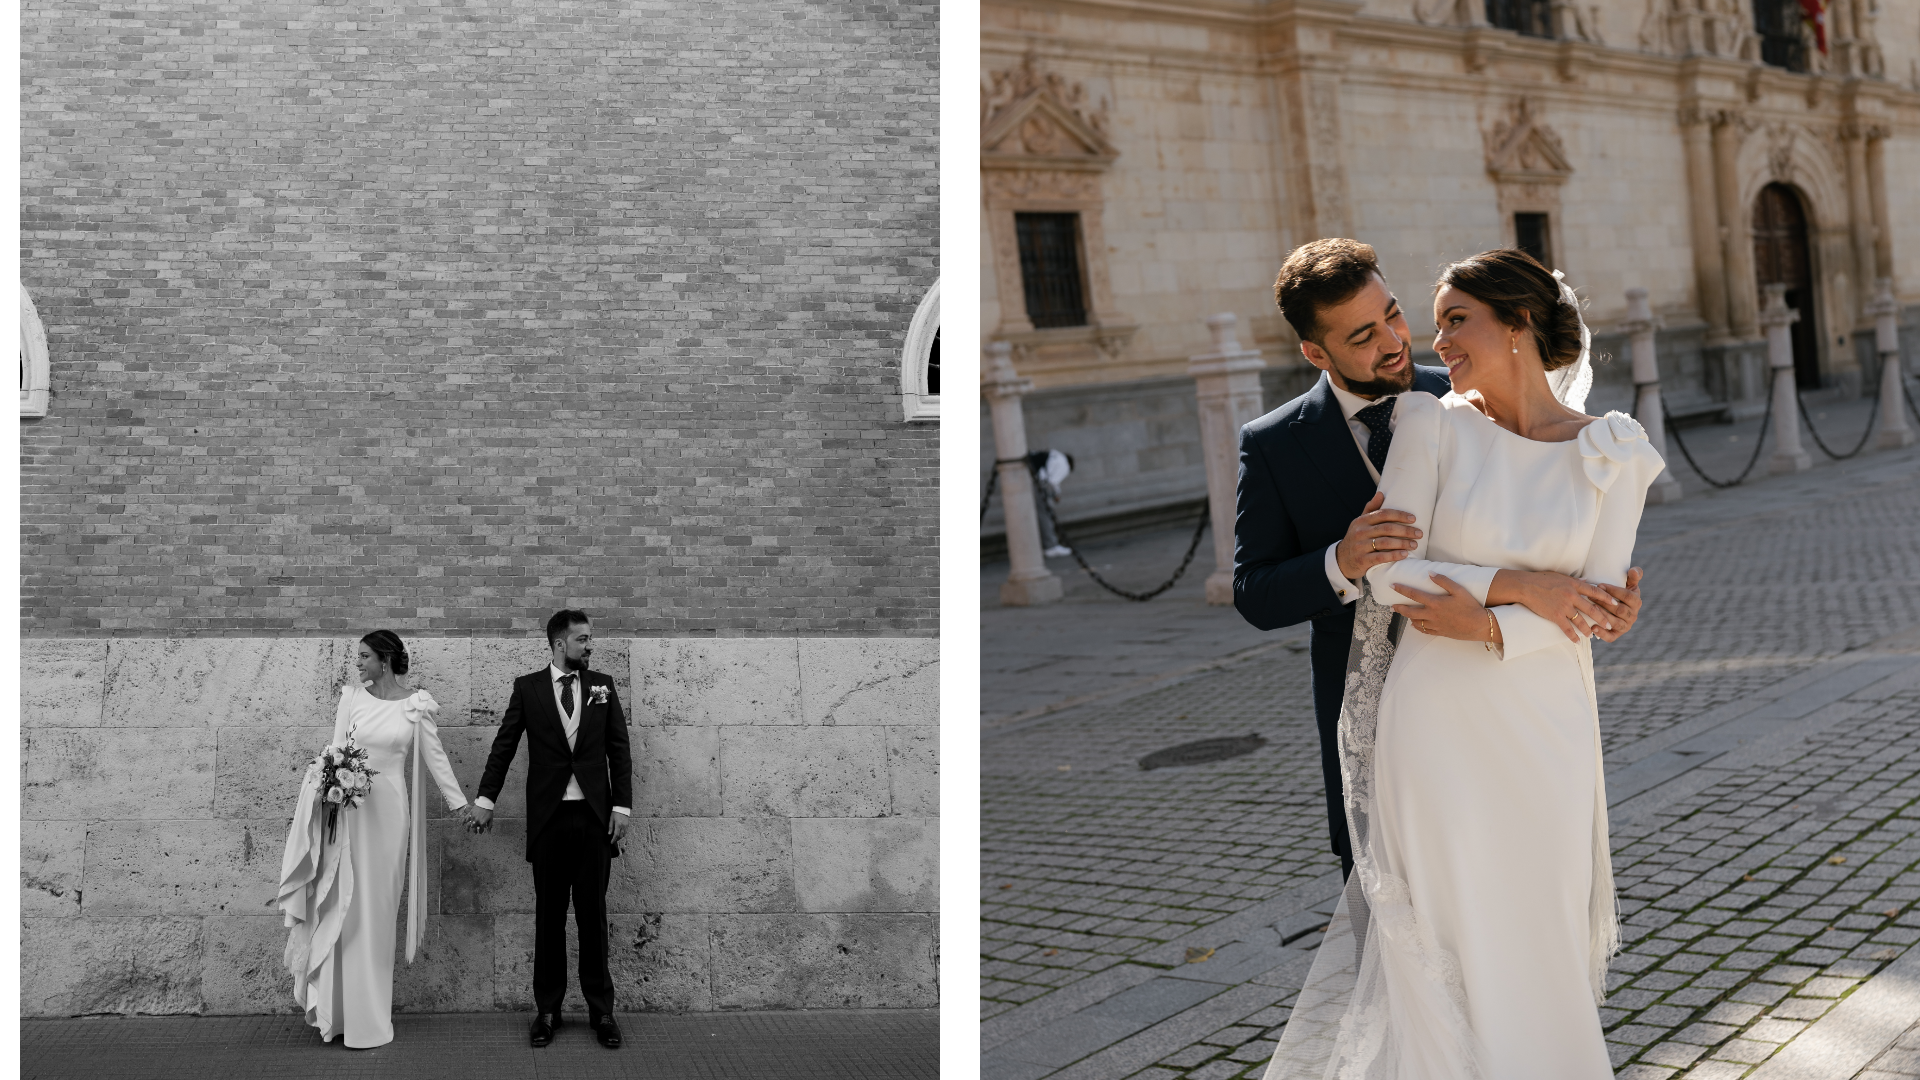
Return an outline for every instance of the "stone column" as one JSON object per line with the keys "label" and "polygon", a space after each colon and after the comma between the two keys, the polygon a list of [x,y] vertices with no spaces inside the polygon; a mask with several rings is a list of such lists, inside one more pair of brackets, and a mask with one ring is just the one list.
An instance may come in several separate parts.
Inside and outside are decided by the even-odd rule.
{"label": "stone column", "polygon": [[1777,448],[1770,461],[1770,473],[1777,474],[1805,471],[1811,466],[1810,456],[1801,446],[1790,326],[1801,318],[1801,313],[1784,305],[1785,283],[1772,283],[1765,286],[1766,305],[1759,316],[1760,325],[1765,329],[1773,381],[1773,425]]}
{"label": "stone column", "polygon": [[1888,277],[1893,274],[1892,231],[1888,207],[1885,154],[1890,128],[1885,125],[1875,125],[1867,128],[1866,161],[1870,205],[1875,226],[1874,238],[1875,278]]}
{"label": "stone column", "polygon": [[1891,277],[1880,277],[1874,297],[1864,313],[1876,320],[1876,343],[1881,365],[1880,414],[1880,431],[1876,441],[1879,448],[1898,448],[1914,445],[1917,436],[1907,423],[1907,411],[1903,396],[1903,374],[1897,336],[1897,317],[1899,306],[1894,296]]}
{"label": "stone column", "polygon": [[1856,330],[1866,317],[1864,311],[1872,282],[1881,275],[1876,265],[1873,207],[1868,176],[1867,143],[1865,126],[1856,121],[1842,124],[1842,139],[1845,147],[1851,232],[1854,259],[1853,294],[1862,312],[1854,318]]}
{"label": "stone column", "polygon": [[1213,351],[1189,357],[1188,373],[1195,379],[1216,566],[1204,585],[1208,604],[1223,605],[1233,604],[1234,529],[1238,467],[1238,432],[1243,425],[1262,414],[1262,393],[1258,373],[1266,366],[1258,350],[1244,349],[1237,340],[1236,315],[1224,312],[1206,319],[1213,339]]}
{"label": "stone column", "polygon": [[1724,264],[1730,333],[1738,340],[1751,340],[1759,335],[1755,273],[1751,232],[1751,210],[1740,201],[1737,156],[1747,121],[1736,113],[1724,111],[1714,117],[1712,138],[1721,244]]}
{"label": "stone column", "polygon": [[1726,273],[1721,240],[1721,226],[1718,212],[1708,118],[1698,108],[1690,107],[1682,112],[1681,123],[1687,170],[1692,247],[1700,314],[1708,325],[1707,338],[1709,344],[1718,344],[1728,339],[1730,333],[1726,299]]}
{"label": "stone column", "polygon": [[[1655,331],[1661,323],[1650,308],[1648,289],[1635,287],[1626,290],[1628,318],[1622,328],[1629,336],[1633,378],[1636,386],[1635,415],[1645,429],[1650,443],[1665,461],[1669,459],[1656,356]],[[1682,497],[1682,490],[1670,467],[1656,479],[1646,495],[1647,503],[1660,504],[1676,502]]]}
{"label": "stone column", "polygon": [[1002,603],[1011,606],[1029,606],[1061,600],[1063,584],[1046,568],[1039,537],[1031,476],[1026,464],[1027,447],[1021,398],[1033,388],[1031,380],[1019,378],[1012,364],[1010,343],[998,340],[987,345],[987,360],[983,372],[983,391],[989,400],[995,439],[998,479],[1012,571],[999,593]]}

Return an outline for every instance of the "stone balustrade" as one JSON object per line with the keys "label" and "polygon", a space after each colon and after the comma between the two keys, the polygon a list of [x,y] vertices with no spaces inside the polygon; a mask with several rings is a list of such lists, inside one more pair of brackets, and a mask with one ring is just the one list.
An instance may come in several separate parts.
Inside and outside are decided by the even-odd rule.
{"label": "stone balustrade", "polygon": [[[613,970],[622,1009],[925,1007],[937,1004],[938,641],[924,638],[640,639],[599,640],[594,666],[613,675],[632,733],[635,819],[609,888]],[[303,767],[330,736],[339,687],[352,677],[353,638],[29,639],[22,644],[22,1015],[105,1013],[214,1014],[291,1012],[290,980],[280,961],[287,931],[268,907]],[[435,790],[427,793],[429,921],[422,956],[396,967],[396,1011],[530,1009],[533,891],[523,853],[525,744],[504,787],[493,832],[475,837],[461,828]],[[470,799],[515,678],[548,662],[539,639],[409,637],[414,680],[440,702],[440,736]],[[565,1008],[584,1011],[575,986]]]}

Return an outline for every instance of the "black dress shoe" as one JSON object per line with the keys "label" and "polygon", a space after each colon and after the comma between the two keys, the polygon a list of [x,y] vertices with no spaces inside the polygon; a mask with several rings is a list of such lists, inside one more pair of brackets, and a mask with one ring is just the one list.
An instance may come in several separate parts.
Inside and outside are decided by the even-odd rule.
{"label": "black dress shoe", "polygon": [[534,1047],[544,1047],[552,1041],[555,1033],[563,1024],[559,1014],[540,1013],[536,1015],[530,1029],[530,1044]]}
{"label": "black dress shoe", "polygon": [[610,1014],[590,1017],[590,1025],[595,1032],[599,1042],[604,1046],[610,1048],[619,1048],[622,1043],[621,1033],[614,1019]]}

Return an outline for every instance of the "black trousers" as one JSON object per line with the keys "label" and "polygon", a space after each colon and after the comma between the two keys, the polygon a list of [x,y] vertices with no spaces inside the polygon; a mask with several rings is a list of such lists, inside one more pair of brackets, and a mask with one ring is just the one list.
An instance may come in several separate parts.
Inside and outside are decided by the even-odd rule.
{"label": "black trousers", "polygon": [[1352,852],[1344,798],[1338,746],[1338,723],[1344,691],[1344,675],[1352,638],[1352,617],[1350,613],[1343,623],[1333,618],[1315,623],[1310,638],[1313,701],[1319,733],[1331,849],[1341,860],[1343,876],[1350,876],[1353,868]]}
{"label": "black trousers", "polygon": [[532,864],[535,887],[535,934],[533,988],[537,1012],[559,1014],[567,986],[566,914],[571,900],[579,939],[580,986],[592,1015],[610,1015],[614,1009],[614,989],[608,963],[608,936],[606,897],[610,871],[610,853],[605,826],[586,801],[564,801],[537,838]]}

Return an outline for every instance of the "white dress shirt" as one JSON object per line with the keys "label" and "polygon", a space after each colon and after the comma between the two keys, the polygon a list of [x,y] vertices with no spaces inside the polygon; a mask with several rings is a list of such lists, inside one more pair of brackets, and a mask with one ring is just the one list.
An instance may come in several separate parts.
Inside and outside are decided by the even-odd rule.
{"label": "white dress shirt", "polygon": [[[570,749],[574,747],[577,737],[580,715],[586,700],[586,689],[581,672],[565,672],[550,663],[549,669],[550,687],[553,694],[556,712],[561,718],[566,738]],[[573,681],[573,710],[570,714],[562,704],[563,685],[561,679],[568,674],[577,676]],[[561,801],[584,801],[584,794],[575,775],[570,774],[567,788]],[[474,801],[476,805],[489,810],[493,809],[492,801],[479,796]],[[630,807],[612,806],[613,812],[630,816]]]}
{"label": "white dress shirt", "polygon": [[[1333,384],[1329,381],[1329,385],[1341,409],[1346,423],[1359,449],[1362,462],[1377,485],[1381,475],[1366,452],[1372,430],[1355,417],[1359,411],[1377,403],[1360,397]],[[1327,546],[1325,554],[1325,571],[1329,582],[1343,605],[1356,601],[1360,595],[1358,583],[1347,578],[1340,572],[1335,551],[1337,544]],[[1388,420],[1389,432],[1397,425],[1399,395],[1393,395],[1395,406]]]}

